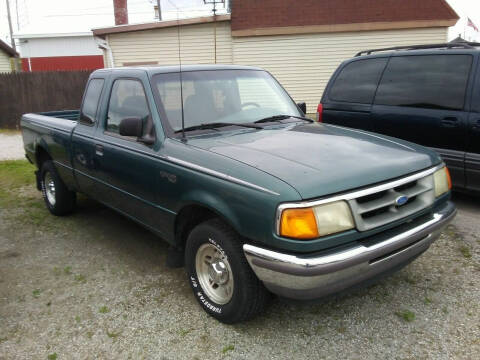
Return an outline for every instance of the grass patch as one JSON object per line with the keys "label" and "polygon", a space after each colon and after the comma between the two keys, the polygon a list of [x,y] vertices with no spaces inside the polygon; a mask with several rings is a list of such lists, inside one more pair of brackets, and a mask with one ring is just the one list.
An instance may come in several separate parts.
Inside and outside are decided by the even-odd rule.
{"label": "grass patch", "polygon": [[231,345],[228,345],[224,347],[223,346],[222,353],[224,354],[230,351],[233,351],[234,349],[234,345],[230,344]]}
{"label": "grass patch", "polygon": [[408,276],[405,278],[405,282],[407,282],[409,284],[413,285],[417,283],[417,280],[415,278]]}
{"label": "grass patch", "polygon": [[101,308],[100,306],[99,313],[100,313],[104,314],[109,312],[110,311],[107,306],[102,306]]}
{"label": "grass patch", "polygon": [[10,188],[16,188],[36,183],[35,180],[34,172],[36,168],[26,160],[9,160],[5,161],[0,161],[0,183],[5,186],[9,185]]}
{"label": "grass patch", "polygon": [[122,332],[110,332],[107,330],[106,329],[106,333],[109,338],[115,339],[122,334],[120,333]]}
{"label": "grass patch", "polygon": [[53,354],[49,354],[47,357],[48,360],[56,360],[58,356],[57,353],[51,353]]}
{"label": "grass patch", "polygon": [[0,128],[0,134],[7,135],[21,135],[21,131],[16,129],[14,129]]}
{"label": "grass patch", "polygon": [[179,330],[178,334],[183,337],[190,333],[193,329],[191,328],[189,329],[183,329]]}
{"label": "grass patch", "polygon": [[64,269],[64,273],[68,275],[71,274],[72,267],[70,266],[66,266]]}
{"label": "grass patch", "polygon": [[32,291],[32,294],[34,298],[38,298],[40,295],[41,291],[40,289],[36,289]]}
{"label": "grass patch", "polygon": [[464,257],[468,259],[472,258],[472,252],[471,254],[470,248],[464,245],[465,246],[461,246],[459,250]]}
{"label": "grass patch", "polygon": [[427,305],[432,303],[433,302],[431,298],[427,297],[424,298],[424,303],[427,304]]}
{"label": "grass patch", "polygon": [[76,276],[75,274],[75,281],[79,282],[80,283],[86,283],[86,281],[87,281],[85,276],[81,274],[77,274]]}
{"label": "grass patch", "polygon": [[0,162],[0,207],[9,210],[6,214],[6,218],[13,222],[15,226],[33,225],[37,226],[41,226],[45,229],[58,226],[57,222],[48,221],[50,214],[46,208],[40,192],[36,190],[36,182],[34,172],[37,168],[25,160],[9,160]]}
{"label": "grass patch", "polygon": [[396,315],[402,319],[407,322],[411,322],[414,321],[416,316],[415,315],[412,311],[408,310],[405,310],[401,311],[395,312],[395,316]]}

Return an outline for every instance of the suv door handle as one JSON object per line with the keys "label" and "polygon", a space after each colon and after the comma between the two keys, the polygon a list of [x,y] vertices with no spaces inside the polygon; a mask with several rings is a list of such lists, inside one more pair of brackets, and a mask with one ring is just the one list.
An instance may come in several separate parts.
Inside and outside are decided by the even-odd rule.
{"label": "suv door handle", "polygon": [[98,156],[103,156],[103,145],[99,144],[96,144],[95,147],[95,154]]}
{"label": "suv door handle", "polygon": [[446,117],[441,120],[442,125],[446,127],[457,127],[458,125],[458,118],[456,117]]}
{"label": "suv door handle", "polygon": [[480,131],[480,119],[478,119],[473,123],[472,128],[472,129],[476,131]]}

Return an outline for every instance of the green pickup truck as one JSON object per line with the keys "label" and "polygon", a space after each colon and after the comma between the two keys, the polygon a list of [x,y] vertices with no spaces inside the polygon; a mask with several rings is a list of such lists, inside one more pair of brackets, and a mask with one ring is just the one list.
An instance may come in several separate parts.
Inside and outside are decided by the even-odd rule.
{"label": "green pickup truck", "polygon": [[440,231],[456,214],[455,206],[449,201],[451,184],[448,171],[436,153],[415,144],[362,131],[314,122],[305,116],[305,103],[296,104],[282,87],[268,72],[253,66],[199,66],[103,69],[90,74],[80,111],[64,111],[23,115],[21,125],[27,158],[37,166],[37,188],[43,192],[46,205],[53,215],[65,215],[74,210],[77,191],[86,194],[148,228],[171,245],[168,256],[170,265],[184,266],[195,297],[206,312],[222,322],[233,323],[249,319],[263,311],[272,293],[288,298],[311,300],[369,282],[401,268],[423,253],[438,236]]}

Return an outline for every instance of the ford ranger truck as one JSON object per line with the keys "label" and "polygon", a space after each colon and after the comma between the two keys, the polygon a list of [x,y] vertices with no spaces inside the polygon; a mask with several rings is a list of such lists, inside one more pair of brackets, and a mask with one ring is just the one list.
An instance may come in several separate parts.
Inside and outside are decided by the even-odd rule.
{"label": "ford ranger truck", "polygon": [[144,226],[170,244],[169,256],[173,265],[184,265],[195,298],[207,313],[226,324],[248,320],[264,310],[272,293],[291,299],[315,299],[372,281],[401,268],[425,252],[457,211],[449,200],[451,184],[448,170],[435,152],[408,142],[363,131],[314,122],[305,117],[305,103],[296,104],[271,74],[259,68],[238,66],[198,66],[103,69],[93,72],[88,81],[80,110],[63,111],[23,115],[21,124],[26,156],[36,167],[37,185],[50,212],[55,215],[66,215],[74,210],[77,193],[83,193]]}

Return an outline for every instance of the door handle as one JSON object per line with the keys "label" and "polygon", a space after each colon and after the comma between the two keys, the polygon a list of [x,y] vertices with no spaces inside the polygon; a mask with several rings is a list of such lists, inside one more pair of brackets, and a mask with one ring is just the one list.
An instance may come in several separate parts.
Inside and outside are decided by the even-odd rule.
{"label": "door handle", "polygon": [[472,129],[476,131],[480,131],[480,119],[478,119],[473,123],[472,128]]}
{"label": "door handle", "polygon": [[446,127],[457,127],[459,122],[459,119],[456,117],[446,117],[441,120],[442,125]]}
{"label": "door handle", "polygon": [[103,156],[103,145],[99,144],[96,144],[95,147],[95,154],[98,156]]}

